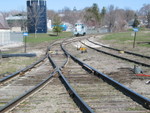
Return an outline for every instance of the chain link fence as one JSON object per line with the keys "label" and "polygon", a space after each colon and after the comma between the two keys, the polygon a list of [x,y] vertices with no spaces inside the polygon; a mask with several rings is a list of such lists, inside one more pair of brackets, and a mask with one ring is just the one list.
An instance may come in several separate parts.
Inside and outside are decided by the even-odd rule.
{"label": "chain link fence", "polygon": [[88,28],[87,30],[87,34],[99,34],[108,33],[108,29],[106,28],[96,28],[98,29],[94,28]]}
{"label": "chain link fence", "polygon": [[21,32],[12,32],[8,30],[4,31],[6,30],[2,31],[0,31],[0,46],[6,45],[9,44],[19,43],[23,43],[23,33]]}

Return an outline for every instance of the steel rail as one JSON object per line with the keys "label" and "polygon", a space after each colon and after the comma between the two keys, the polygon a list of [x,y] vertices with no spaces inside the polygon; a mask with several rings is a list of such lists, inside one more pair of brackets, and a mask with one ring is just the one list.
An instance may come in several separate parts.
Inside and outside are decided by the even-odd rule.
{"label": "steel rail", "polygon": [[91,47],[81,41],[81,43],[92,49],[105,54],[118,58],[122,59],[123,60],[124,60],[138,64],[146,67],[150,67],[150,65],[148,64],[147,64],[133,60],[123,57],[112,54],[98,49]]}
{"label": "steel rail", "polygon": [[32,94],[43,86],[47,83],[48,83],[51,78],[55,75],[57,71],[55,69],[55,71],[51,73],[49,77],[45,80],[38,84],[33,88],[29,90],[25,93],[11,101],[7,104],[1,108],[0,109],[0,113],[5,113],[5,112],[10,110],[11,109],[16,105],[21,102]]}
{"label": "steel rail", "polygon": [[7,81],[8,80],[9,80],[14,77],[21,73],[24,73],[31,69],[38,64],[43,61],[47,58],[47,55],[44,56],[44,57],[34,63],[30,65],[25,68],[13,73],[14,74],[11,74],[1,79],[0,80],[0,84],[1,84]]}
{"label": "steel rail", "polygon": [[[94,112],[82,99],[76,92],[72,87],[68,81],[64,76],[61,71],[61,70],[57,65],[52,59],[51,55],[48,55],[48,57],[50,61],[54,66],[55,70],[56,68],[59,75],[59,78],[64,85],[70,96],[79,108],[83,113],[94,113]],[[69,57],[68,53],[67,56]],[[61,67],[63,67],[62,65]]]}
{"label": "steel rail", "polygon": [[64,76],[60,70],[58,70],[58,74],[61,75],[59,77],[62,82],[65,86],[67,90],[69,93],[69,94],[76,104],[80,109],[83,113],[94,113],[94,112],[88,105],[88,104],[83,101],[83,100],[76,92],[72,87],[65,77]]}
{"label": "steel rail", "polygon": [[[4,106],[0,108],[0,113],[5,113],[5,112],[10,110],[11,109],[16,105],[21,102],[33,93],[39,89],[43,86],[47,84],[52,77],[57,73],[57,70],[56,70],[52,72],[49,77],[38,84],[34,87],[29,90],[25,93],[21,95],[14,99]],[[3,83],[8,80],[12,78],[21,73],[23,73],[27,71],[35,66],[46,59],[48,56],[48,47],[47,49],[44,57],[32,64],[23,69],[12,74],[7,76],[8,77],[5,77],[1,79],[0,80],[0,84]]]}
{"label": "steel rail", "polygon": [[100,78],[104,81],[111,85],[115,88],[120,91],[124,94],[129,97],[133,100],[140,104],[141,105],[145,108],[150,110],[150,99],[145,97],[130,89],[125,86],[117,81],[112,79],[112,78],[107,75],[106,75],[92,67],[87,64],[86,64],[80,60],[78,59],[74,56],[69,53],[63,46],[62,44],[61,46],[64,52],[68,54],[73,60],[79,64],[86,70],[90,73],[92,73],[99,78]]}
{"label": "steel rail", "polygon": [[124,51],[125,53],[137,56],[150,59],[150,56],[147,56],[135,53],[131,52],[118,49],[106,46],[105,46],[101,44],[99,44],[88,39],[87,38],[88,41],[94,44],[99,45],[105,48],[106,48],[117,51]]}
{"label": "steel rail", "polygon": [[[67,58],[67,59],[62,65],[60,68],[64,68],[67,63],[68,63],[69,59],[68,53],[67,55],[65,52],[65,54]],[[47,48],[47,52],[50,51],[52,46],[58,44],[60,45],[62,43],[55,43],[53,44],[49,47]],[[53,63],[55,62],[51,61],[53,60],[48,57],[49,60],[53,67],[56,68],[56,64]],[[63,43],[65,41],[64,39]],[[67,40],[67,39],[66,38],[66,40]]]}

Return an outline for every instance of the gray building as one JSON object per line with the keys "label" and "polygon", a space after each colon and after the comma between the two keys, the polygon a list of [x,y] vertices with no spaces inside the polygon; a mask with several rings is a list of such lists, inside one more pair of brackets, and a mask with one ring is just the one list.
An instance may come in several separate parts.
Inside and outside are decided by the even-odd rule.
{"label": "gray building", "polygon": [[27,31],[26,30],[27,25],[26,24],[27,20],[27,16],[22,16],[24,15],[20,16],[22,15],[18,16],[14,16],[10,15],[11,16],[6,17],[6,19],[11,30],[17,32]]}
{"label": "gray building", "polygon": [[47,31],[47,13],[46,4],[46,0],[27,0],[27,24],[28,32],[31,33],[36,33],[34,32],[39,33],[46,33]]}

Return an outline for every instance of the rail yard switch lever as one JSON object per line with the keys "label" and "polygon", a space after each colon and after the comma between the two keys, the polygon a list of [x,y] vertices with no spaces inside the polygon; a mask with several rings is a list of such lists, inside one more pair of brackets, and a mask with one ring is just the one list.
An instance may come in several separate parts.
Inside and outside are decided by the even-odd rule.
{"label": "rail yard switch lever", "polygon": [[134,73],[137,74],[143,73],[142,69],[138,66],[134,65]]}

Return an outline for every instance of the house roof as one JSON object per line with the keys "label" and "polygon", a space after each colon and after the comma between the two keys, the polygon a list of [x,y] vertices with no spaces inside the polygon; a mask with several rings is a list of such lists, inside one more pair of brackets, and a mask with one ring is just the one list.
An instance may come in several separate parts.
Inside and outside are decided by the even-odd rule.
{"label": "house roof", "polygon": [[4,18],[1,12],[0,14],[0,29],[9,29],[8,23],[7,22]]}
{"label": "house roof", "polygon": [[5,19],[7,20],[27,20],[27,16],[10,16]]}

